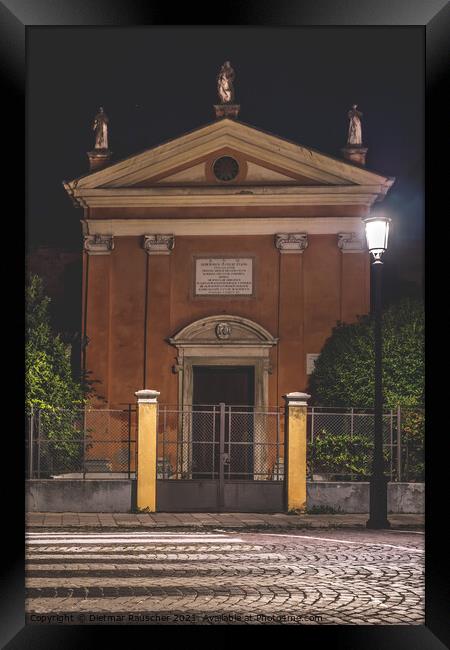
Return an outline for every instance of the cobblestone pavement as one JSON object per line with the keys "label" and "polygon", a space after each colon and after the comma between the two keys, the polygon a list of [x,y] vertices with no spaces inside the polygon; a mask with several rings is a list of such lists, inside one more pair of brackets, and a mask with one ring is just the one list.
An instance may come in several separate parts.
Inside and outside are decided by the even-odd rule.
{"label": "cobblestone pavement", "polygon": [[[92,623],[233,624],[289,623],[316,624],[424,624],[423,534],[419,532],[346,530],[258,532],[251,533],[221,529],[209,532],[123,530],[86,532],[59,529],[27,533],[26,609],[28,622]],[[59,613],[60,618],[48,618]]]}

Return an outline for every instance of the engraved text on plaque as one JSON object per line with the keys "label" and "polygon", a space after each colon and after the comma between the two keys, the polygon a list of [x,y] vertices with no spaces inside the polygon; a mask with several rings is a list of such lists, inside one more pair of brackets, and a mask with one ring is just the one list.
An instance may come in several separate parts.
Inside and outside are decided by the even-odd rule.
{"label": "engraved text on plaque", "polygon": [[232,295],[253,296],[253,258],[236,257],[208,258],[195,258],[195,295],[200,296],[207,295],[228,296]]}

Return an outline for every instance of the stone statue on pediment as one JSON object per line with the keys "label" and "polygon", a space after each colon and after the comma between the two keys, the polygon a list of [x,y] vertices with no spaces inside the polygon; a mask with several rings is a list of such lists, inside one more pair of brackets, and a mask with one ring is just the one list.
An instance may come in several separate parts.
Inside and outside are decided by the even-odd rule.
{"label": "stone statue on pediment", "polygon": [[234,92],[233,83],[235,76],[234,71],[229,61],[226,61],[222,66],[218,75],[217,79],[218,89],[218,93],[221,103],[231,103],[234,99]]}
{"label": "stone statue on pediment", "polygon": [[363,114],[357,108],[356,103],[348,113],[349,123],[347,145],[360,146],[362,145],[362,137],[361,118]]}
{"label": "stone statue on pediment", "polygon": [[109,120],[107,116],[104,111],[103,107],[100,107],[97,115],[95,116],[92,128],[93,128],[95,135],[95,149],[108,150],[108,126]]}

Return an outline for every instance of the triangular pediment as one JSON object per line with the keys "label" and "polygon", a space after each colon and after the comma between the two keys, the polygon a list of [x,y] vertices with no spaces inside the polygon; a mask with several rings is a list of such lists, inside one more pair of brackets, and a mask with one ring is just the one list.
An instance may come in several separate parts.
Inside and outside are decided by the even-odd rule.
{"label": "triangular pediment", "polygon": [[[238,179],[239,184],[263,185],[270,184],[287,184],[310,185],[318,183],[310,178],[280,172],[275,168],[267,166],[244,157],[239,152],[227,151],[227,155],[232,156],[239,161],[240,167],[244,172],[243,177]],[[215,152],[203,161],[186,167],[182,169],[155,179],[150,178],[138,184],[137,187],[150,187],[155,185],[166,186],[209,185],[218,181],[212,175],[214,162],[220,157],[221,152]]]}
{"label": "triangular pediment", "polygon": [[[294,186],[391,186],[392,180],[381,175],[286,140],[231,119],[222,119],[97,171],[66,184],[67,190],[118,190],[125,187],[137,191],[145,188],[180,187],[205,185],[227,187],[235,185]],[[230,156],[236,159],[239,165],[239,173],[235,180],[221,182],[214,174],[214,163],[220,156]]]}
{"label": "triangular pediment", "polygon": [[[278,165],[257,158],[245,153],[238,147],[225,146],[213,150],[203,155],[198,159],[182,164],[178,167],[173,168],[168,172],[149,177],[131,186],[139,188],[161,186],[173,186],[224,185],[281,185],[285,184],[298,185],[315,185],[320,184],[318,180],[283,168]],[[214,174],[214,163],[224,157],[230,157],[238,163],[238,173],[236,178],[230,182],[222,183]]]}

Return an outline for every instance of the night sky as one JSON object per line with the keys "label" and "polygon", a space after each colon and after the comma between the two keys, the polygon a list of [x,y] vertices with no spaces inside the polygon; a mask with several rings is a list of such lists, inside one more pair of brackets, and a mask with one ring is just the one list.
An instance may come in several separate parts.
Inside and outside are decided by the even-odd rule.
{"label": "night sky", "polygon": [[423,231],[424,103],[424,41],[422,28],[290,28],[207,27],[87,28],[30,28],[27,45],[28,65],[28,250],[41,245],[55,245],[71,250],[81,249],[81,210],[74,208],[61,183],[89,172],[86,152],[95,146],[91,123],[100,105],[110,118],[109,139],[114,162],[214,121],[213,104],[217,103],[216,76],[223,61],[230,60],[236,74],[235,84],[236,102],[241,103],[240,121],[340,158],[339,148],[345,145],[348,126],[347,112],[354,102],[363,113],[363,142],[368,147],[367,168],[397,178],[387,201],[393,220],[392,242],[398,246],[421,240]]}

